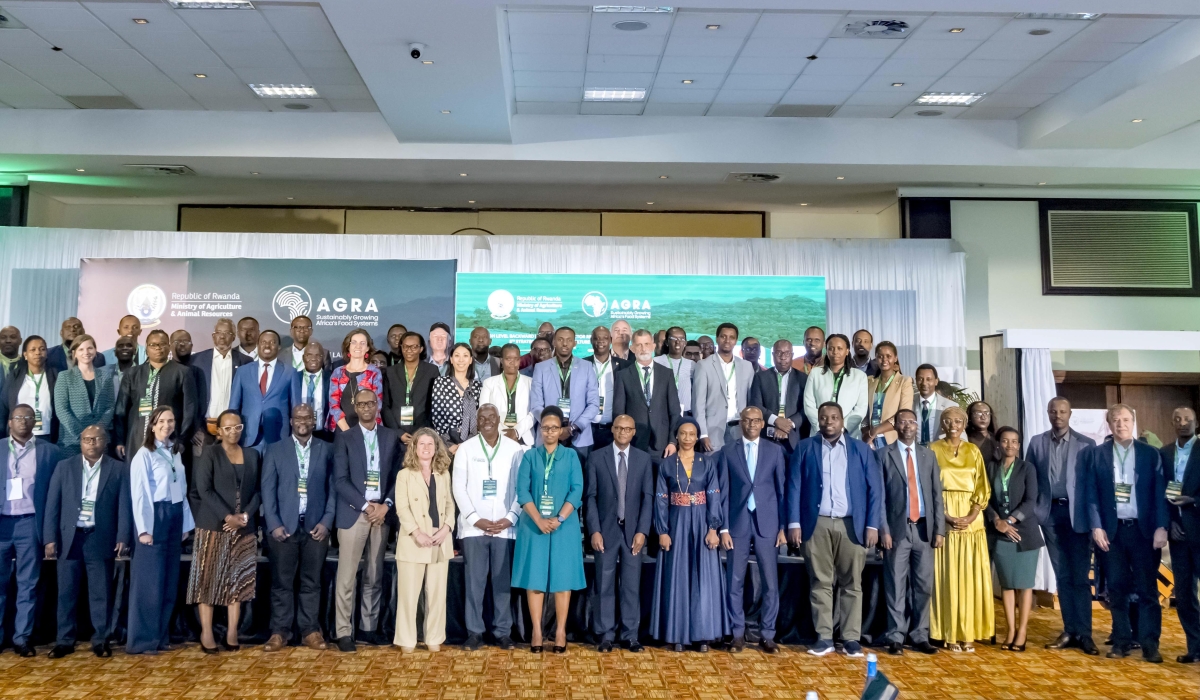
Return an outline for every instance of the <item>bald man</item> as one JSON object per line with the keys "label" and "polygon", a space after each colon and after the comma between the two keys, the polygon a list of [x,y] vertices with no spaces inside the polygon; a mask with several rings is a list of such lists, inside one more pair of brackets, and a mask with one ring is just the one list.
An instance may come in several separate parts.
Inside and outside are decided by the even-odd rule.
{"label": "bald man", "polygon": [[[136,316],[127,315],[120,319],[117,329],[117,338],[128,336],[132,338],[136,348],[136,364],[144,364],[147,360],[147,354],[145,346],[138,343],[142,329],[141,322]],[[107,364],[117,364],[117,359],[114,349],[110,348],[97,357],[97,363],[102,356]]]}
{"label": "bald man", "polygon": [[632,358],[630,355],[630,346],[633,331],[629,323],[624,320],[617,320],[610,327],[613,354],[627,364],[632,362]]}
{"label": "bald man", "polygon": [[1175,660],[1182,664],[1200,663],[1200,602],[1197,598],[1197,584],[1200,579],[1200,511],[1196,505],[1200,495],[1200,451],[1193,449],[1196,443],[1197,417],[1195,411],[1187,406],[1181,406],[1173,411],[1172,421],[1176,434],[1176,439],[1161,449],[1165,477],[1168,483],[1166,491],[1170,518],[1169,547],[1175,584],[1174,589],[1177,613],[1186,638],[1188,652]]}

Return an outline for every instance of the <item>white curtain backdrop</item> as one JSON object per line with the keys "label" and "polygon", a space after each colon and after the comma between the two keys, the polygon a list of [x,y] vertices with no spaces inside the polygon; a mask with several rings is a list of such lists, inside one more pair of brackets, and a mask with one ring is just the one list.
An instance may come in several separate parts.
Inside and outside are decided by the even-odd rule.
{"label": "white curtain backdrop", "polygon": [[1049,430],[1051,426],[1046,412],[1049,401],[1057,395],[1052,366],[1050,349],[1033,348],[1020,349],[1021,365],[1021,382],[1023,438],[1023,447],[1027,448],[1032,437]]}
{"label": "white curtain backdrop", "polygon": [[[28,325],[21,330],[57,336],[59,320],[75,312],[78,290],[60,274],[57,284],[34,282],[24,270],[77,270],[83,257],[233,258],[456,259],[462,272],[677,274],[708,275],[824,275],[829,293],[831,331],[849,334],[862,327],[876,331],[876,340],[884,339],[871,322],[911,308],[915,336],[894,339],[915,349],[903,367],[909,374],[922,361],[954,370],[948,379],[961,384],[965,379],[964,256],[953,242],[940,240],[842,240],[628,238],[521,236],[449,236],[205,233],[0,227],[0,307],[5,325],[19,318]],[[855,308],[845,313],[836,307],[841,292],[872,292],[843,298]],[[40,296],[31,297],[28,285],[36,285]],[[797,329],[797,343],[804,329]]]}

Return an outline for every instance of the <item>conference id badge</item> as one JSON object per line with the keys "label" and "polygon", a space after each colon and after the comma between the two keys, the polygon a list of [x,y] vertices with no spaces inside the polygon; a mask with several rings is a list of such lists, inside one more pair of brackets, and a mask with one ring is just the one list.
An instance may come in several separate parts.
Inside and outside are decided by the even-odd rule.
{"label": "conference id badge", "polygon": [[604,412],[605,402],[605,397],[600,395],[599,400],[599,411],[601,414]]}
{"label": "conference id badge", "polygon": [[140,417],[147,417],[153,412],[153,404],[148,398],[144,398],[139,401],[138,411]]}
{"label": "conference id badge", "polygon": [[1116,483],[1115,486],[1115,491],[1116,503],[1121,504],[1127,504],[1131,502],[1131,498],[1132,484]]}
{"label": "conference id badge", "polygon": [[497,496],[498,488],[498,483],[496,479],[484,479],[482,483],[482,498],[493,498]]}
{"label": "conference id badge", "polygon": [[94,511],[95,503],[91,500],[83,499],[81,505],[80,520],[86,523],[91,524],[94,520]]}
{"label": "conference id badge", "polygon": [[765,430],[765,434],[767,438],[772,439],[776,439],[776,429],[772,426],[768,426]]}
{"label": "conference id badge", "polygon": [[569,398],[560,398],[557,403],[558,406],[562,412],[564,417],[564,421],[569,421],[571,408]]}
{"label": "conference id badge", "polygon": [[412,426],[414,419],[414,406],[400,406],[400,426]]}
{"label": "conference id badge", "polygon": [[1166,487],[1166,497],[1170,499],[1179,498],[1182,494],[1182,482],[1178,481],[1169,481]]}
{"label": "conference id badge", "polygon": [[515,415],[510,413],[505,416],[504,423],[505,427],[510,429],[515,427],[518,421]]}
{"label": "conference id badge", "polygon": [[376,470],[368,470],[366,482],[366,490],[378,492],[380,487],[380,472]]}
{"label": "conference id badge", "polygon": [[303,496],[307,495],[307,478],[300,478],[298,481],[298,494]]}
{"label": "conference id badge", "polygon": [[7,488],[7,501],[15,501],[23,499],[23,481],[21,477],[13,477],[8,479]]}
{"label": "conference id badge", "polygon": [[43,418],[41,410],[35,410],[34,413],[35,420],[34,425],[34,431],[37,432],[43,430]]}
{"label": "conference id badge", "polygon": [[551,517],[554,513],[554,498],[548,494],[545,494],[540,498],[539,511],[542,517]]}

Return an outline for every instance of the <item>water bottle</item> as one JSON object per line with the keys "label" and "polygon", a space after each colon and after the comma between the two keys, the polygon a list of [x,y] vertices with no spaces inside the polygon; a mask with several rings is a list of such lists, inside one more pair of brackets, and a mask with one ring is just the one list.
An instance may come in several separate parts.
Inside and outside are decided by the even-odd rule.
{"label": "water bottle", "polygon": [[869,653],[867,656],[867,679],[869,681],[875,677],[877,673],[877,656],[873,653]]}
{"label": "water bottle", "polygon": [[805,700],[819,700],[818,692],[814,691],[808,691],[805,696]]}

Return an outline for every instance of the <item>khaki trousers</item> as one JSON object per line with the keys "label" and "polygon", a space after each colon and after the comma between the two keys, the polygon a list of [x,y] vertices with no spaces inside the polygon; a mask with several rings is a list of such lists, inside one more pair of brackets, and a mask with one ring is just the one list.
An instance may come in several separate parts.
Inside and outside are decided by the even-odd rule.
{"label": "khaki trousers", "polygon": [[810,599],[813,611],[814,626],[820,640],[833,641],[835,622],[834,585],[839,589],[836,606],[838,627],[843,641],[859,641],[861,634],[861,574],[866,558],[866,549],[858,544],[848,528],[853,523],[850,517],[839,519],[819,515],[813,534],[808,537],[805,547],[805,557],[810,576]]}
{"label": "khaki trousers", "polygon": [[446,640],[446,605],[448,569],[448,560],[430,564],[397,561],[397,582],[398,588],[396,620],[395,644],[407,650],[417,646],[417,618],[422,589],[424,593],[424,640],[426,645],[431,647],[440,646]]}
{"label": "khaki trousers", "polygon": [[376,631],[381,603],[383,566],[389,528],[383,523],[372,527],[364,512],[350,529],[338,529],[338,565],[335,589],[335,636],[340,638],[353,636],[353,612],[359,565],[365,554],[359,628],[370,632]]}

